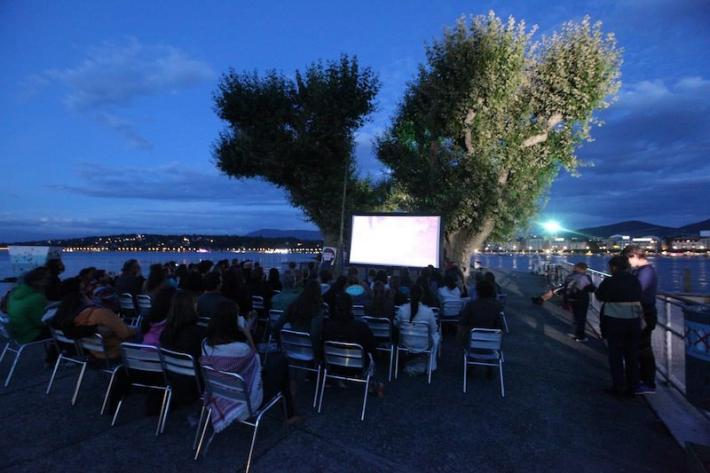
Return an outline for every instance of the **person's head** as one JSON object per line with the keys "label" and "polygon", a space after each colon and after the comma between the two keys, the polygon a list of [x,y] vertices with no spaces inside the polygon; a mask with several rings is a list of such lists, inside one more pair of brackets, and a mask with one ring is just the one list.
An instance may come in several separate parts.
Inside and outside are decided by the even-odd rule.
{"label": "person's head", "polygon": [[588,266],[586,263],[582,262],[577,262],[573,267],[574,272],[583,273],[587,272]]}
{"label": "person's head", "polygon": [[634,268],[645,265],[648,263],[645,250],[637,245],[627,245],[623,250],[621,254],[628,258],[629,263],[632,268]]}
{"label": "person's head", "polygon": [[382,270],[378,270],[376,274],[374,280],[384,282],[382,283],[387,284],[387,275],[386,271]]}
{"label": "person's head", "polygon": [[348,268],[347,275],[348,277],[353,276],[360,278],[359,277],[358,267],[351,266]]}
{"label": "person's head", "polygon": [[337,320],[348,320],[352,318],[352,300],[351,296],[344,292],[336,294],[335,301],[335,306],[332,310],[332,317]]}
{"label": "person's head", "polygon": [[280,275],[278,269],[273,267],[269,269],[268,277],[268,281],[273,282],[280,282]]}
{"label": "person's head", "polygon": [[145,286],[145,290],[149,292],[153,291],[161,286],[165,282],[166,276],[165,270],[162,264],[158,263],[150,265],[149,275],[146,281]]}
{"label": "person's head", "polygon": [[87,267],[82,269],[81,269],[78,275],[79,279],[83,282],[85,283],[90,281],[93,280],[96,272],[96,268],[94,267]]}
{"label": "person's head", "polygon": [[219,291],[221,287],[222,283],[222,277],[220,273],[214,271],[209,273],[204,277],[203,282],[203,289],[210,292]]}
{"label": "person's head", "polygon": [[495,284],[490,281],[485,279],[480,279],[476,284],[476,292],[479,298],[483,299],[494,298],[496,297],[496,289]]}
{"label": "person's head", "polygon": [[392,276],[391,276],[389,284],[391,289],[398,291],[401,286],[401,281],[400,276],[394,275]]}
{"label": "person's head", "polygon": [[38,292],[43,292],[49,283],[49,278],[50,274],[48,269],[44,266],[40,266],[29,271],[23,276],[23,283]]}
{"label": "person's head", "polygon": [[46,266],[52,276],[57,276],[65,271],[65,267],[61,259],[56,258],[48,260]]}
{"label": "person's head", "polygon": [[487,271],[484,275],[484,279],[489,281],[494,284],[495,287],[496,279],[494,273]]}
{"label": "person's head", "polygon": [[202,291],[202,286],[203,282],[201,273],[195,269],[189,271],[185,277],[181,279],[180,284],[180,288],[194,293],[198,293]]}
{"label": "person's head", "polygon": [[180,329],[196,324],[198,318],[195,307],[195,300],[193,296],[190,292],[179,290],[174,294],[170,309],[167,316],[165,329],[167,341],[170,343]]}
{"label": "person's head", "polygon": [[212,346],[240,341],[246,341],[246,337],[238,326],[238,321],[239,307],[237,303],[228,299],[223,299],[217,305],[216,310],[209,322],[206,333],[206,341],[208,345]]}
{"label": "person's head", "polygon": [[610,272],[612,275],[625,272],[629,270],[630,266],[629,261],[627,257],[622,255],[618,255],[611,258],[608,263]]}
{"label": "person's head", "polygon": [[140,273],[141,267],[136,259],[128,259],[124,264],[122,268],[122,273],[131,275],[136,276]]}
{"label": "person's head", "polygon": [[370,281],[373,281],[375,278],[377,274],[376,270],[374,269],[369,269],[367,275],[368,273],[368,278],[366,278]]}
{"label": "person's head", "polygon": [[69,278],[63,282],[63,295],[54,317],[51,322],[54,327],[61,327],[64,321],[74,318],[82,308],[90,303],[80,289],[80,282],[78,278]]}
{"label": "person's head", "polygon": [[142,331],[145,333],[147,328],[149,328],[151,324],[159,323],[165,320],[171,308],[173,298],[177,290],[171,286],[165,286],[157,291],[157,292],[151,301],[151,307],[148,318],[143,319]]}
{"label": "person's head", "polygon": [[452,290],[456,288],[456,281],[455,277],[451,274],[447,274],[444,278],[444,283],[446,287],[450,290]]}

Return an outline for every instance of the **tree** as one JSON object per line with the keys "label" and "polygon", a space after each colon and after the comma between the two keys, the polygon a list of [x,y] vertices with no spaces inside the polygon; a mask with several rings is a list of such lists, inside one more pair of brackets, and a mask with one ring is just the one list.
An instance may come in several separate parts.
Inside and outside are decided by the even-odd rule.
{"label": "tree", "polygon": [[535,28],[528,31],[524,22],[511,18],[505,23],[491,11],[487,16],[459,20],[455,28],[446,31],[442,39],[426,49],[426,64],[420,66],[417,77],[408,88],[392,125],[377,142],[378,158],[391,169],[393,182],[392,200],[403,209],[439,213],[445,218],[445,248],[449,259],[467,265],[467,258],[489,238],[506,238],[517,228],[524,227],[537,210],[542,195],[562,167],[574,173],[577,167],[576,149],[585,141],[589,141],[594,111],[605,108],[619,87],[620,52],[612,35],[603,35],[600,23],[592,25],[589,18],[564,24],[561,32],[537,42],[532,40]]}
{"label": "tree", "polygon": [[237,73],[232,70],[222,77],[215,98],[218,116],[228,123],[228,129],[220,134],[214,153],[218,168],[229,176],[237,178],[258,177],[286,190],[293,205],[302,209],[308,218],[318,226],[328,243],[335,243],[338,234],[344,181],[347,186],[346,213],[371,209],[380,201],[377,187],[367,180],[358,180],[354,152],[354,134],[374,107],[374,99],[379,88],[379,81],[370,68],[361,69],[355,57],[342,56],[338,61],[318,62],[309,65],[303,73],[296,71],[294,80],[272,70],[261,78],[255,73]]}

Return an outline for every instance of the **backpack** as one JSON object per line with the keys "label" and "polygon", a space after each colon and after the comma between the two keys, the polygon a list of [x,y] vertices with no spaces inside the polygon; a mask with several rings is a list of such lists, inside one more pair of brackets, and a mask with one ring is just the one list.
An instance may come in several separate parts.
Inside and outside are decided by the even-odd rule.
{"label": "backpack", "polygon": [[60,329],[69,339],[78,339],[93,336],[97,331],[99,325],[76,325],[75,320],[78,315],[82,309],[72,316],[66,317],[58,323]]}

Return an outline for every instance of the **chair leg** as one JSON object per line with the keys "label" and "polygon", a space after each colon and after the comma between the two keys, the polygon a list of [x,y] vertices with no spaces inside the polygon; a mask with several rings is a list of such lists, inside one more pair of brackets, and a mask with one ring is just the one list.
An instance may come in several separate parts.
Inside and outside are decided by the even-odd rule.
{"label": "chair leg", "polygon": [[390,347],[389,353],[390,351],[388,370],[388,382],[392,382],[392,375],[394,359],[394,348],[395,347],[391,346]]}
{"label": "chair leg", "polygon": [[4,349],[3,350],[1,355],[0,353],[0,364],[1,364],[4,358],[6,353],[9,350],[10,344],[9,340],[5,345]]}
{"label": "chair leg", "polygon": [[63,359],[63,355],[60,354],[55,363],[52,374],[49,381],[46,391],[46,394],[49,395],[57,372],[62,359]]}
{"label": "chair leg", "polygon": [[396,349],[395,361],[395,365],[394,376],[395,380],[398,379],[399,365],[399,358],[400,350],[398,346]]}
{"label": "chair leg", "polygon": [[317,371],[317,377],[314,395],[313,404],[313,408],[315,408],[317,404],[318,398],[318,392],[320,387],[321,373],[322,368],[319,364]]}
{"label": "chair leg", "polygon": [[[211,409],[207,409],[207,414],[204,420],[204,423],[202,427],[202,430],[197,448],[195,455],[194,460],[197,460],[198,458],[204,442],[204,438],[208,427],[211,415]],[[200,427],[198,424],[198,432]]]}
{"label": "chair leg", "polygon": [[201,407],[200,417],[196,428],[196,432],[192,447],[194,451],[196,449],[201,427],[203,422],[206,411],[206,409],[204,403],[203,403]]}
{"label": "chair leg", "polygon": [[253,433],[246,465],[245,473],[249,473],[251,466],[252,457],[258,430],[260,423],[261,417],[259,416],[256,421],[254,427],[254,431]]}
{"label": "chair leg", "polygon": [[160,410],[155,434],[157,436],[160,434],[162,425],[163,417],[166,412],[166,406],[169,393],[169,389],[167,387],[164,391],[163,399]]}
{"label": "chair leg", "polygon": [[429,352],[427,369],[428,373],[428,384],[431,384],[432,369],[433,363],[433,359],[436,354],[433,350]]}
{"label": "chair leg", "polygon": [[16,352],[15,350],[15,357],[5,381],[4,385],[6,388],[9,384],[14,372],[19,359],[22,352],[25,347],[21,346]]}
{"label": "chair leg", "polygon": [[115,378],[118,369],[114,369],[111,375],[111,377],[105,394],[100,413],[100,415],[104,415],[105,411],[111,391]]}
{"label": "chair leg", "polygon": [[122,396],[118,403],[112,419],[111,426],[114,426],[116,422],[119,412],[123,402],[123,398]]}
{"label": "chair leg", "polygon": [[318,409],[318,413],[321,413],[323,399],[324,397],[324,392],[325,386],[327,379],[327,369],[326,367],[323,371],[323,376],[321,380],[320,399],[319,398]]}
{"label": "chair leg", "polygon": [[467,389],[467,357],[465,352],[464,351],[463,360],[463,393],[466,393]]}
{"label": "chair leg", "polygon": [[287,403],[286,399],[282,394],[282,398],[281,401],[284,418],[284,429],[285,437],[288,436],[289,432],[288,413]]}
{"label": "chair leg", "polygon": [[369,390],[369,385],[371,377],[372,376],[368,375],[366,380],[363,404],[361,415],[361,419],[359,420],[363,421],[364,419],[365,412],[367,401],[368,394]]}
{"label": "chair leg", "polygon": [[161,434],[164,433],[165,427],[167,420],[168,415],[171,404],[172,398],[172,389],[168,387],[167,392],[167,401],[165,406],[165,410],[163,416],[162,423],[160,431]]}
{"label": "chair leg", "polygon": [[72,399],[72,406],[76,404],[76,402],[81,384],[82,384],[83,379],[87,365],[87,363],[82,363],[82,367],[77,381]]}
{"label": "chair leg", "polygon": [[504,383],[503,374],[503,369],[502,362],[499,362],[500,383],[501,387],[501,397],[504,397],[505,395]]}

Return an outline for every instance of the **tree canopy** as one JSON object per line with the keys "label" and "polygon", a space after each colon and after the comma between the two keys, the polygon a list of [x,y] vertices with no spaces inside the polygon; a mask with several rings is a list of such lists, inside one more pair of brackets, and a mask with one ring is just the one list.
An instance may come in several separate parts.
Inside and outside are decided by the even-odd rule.
{"label": "tree canopy", "polygon": [[218,168],[229,176],[240,178],[258,177],[286,190],[293,205],[300,208],[320,228],[327,240],[333,241],[339,229],[343,182],[347,174],[347,190],[346,213],[373,208],[382,195],[370,181],[358,179],[354,150],[354,134],[374,107],[374,100],[379,88],[379,81],[370,68],[361,69],[355,57],[343,56],[336,61],[314,63],[291,79],[273,70],[261,77],[255,73],[238,73],[232,70],[222,77],[215,99],[217,113],[229,126],[220,135],[214,151]]}
{"label": "tree canopy", "polygon": [[379,159],[391,169],[394,189],[392,199],[403,209],[440,213],[445,217],[447,257],[461,262],[488,237],[504,237],[527,223],[537,210],[540,198],[562,166],[574,173],[578,163],[576,151],[580,144],[589,140],[594,111],[606,107],[619,86],[620,53],[612,35],[603,35],[600,23],[592,25],[589,18],[564,24],[561,32],[537,42],[532,40],[534,29],[529,31],[523,21],[516,22],[512,17],[505,23],[492,12],[485,16],[459,20],[455,28],[446,31],[443,38],[426,49],[426,63],[420,66],[416,79],[410,84],[391,126],[377,143]]}

